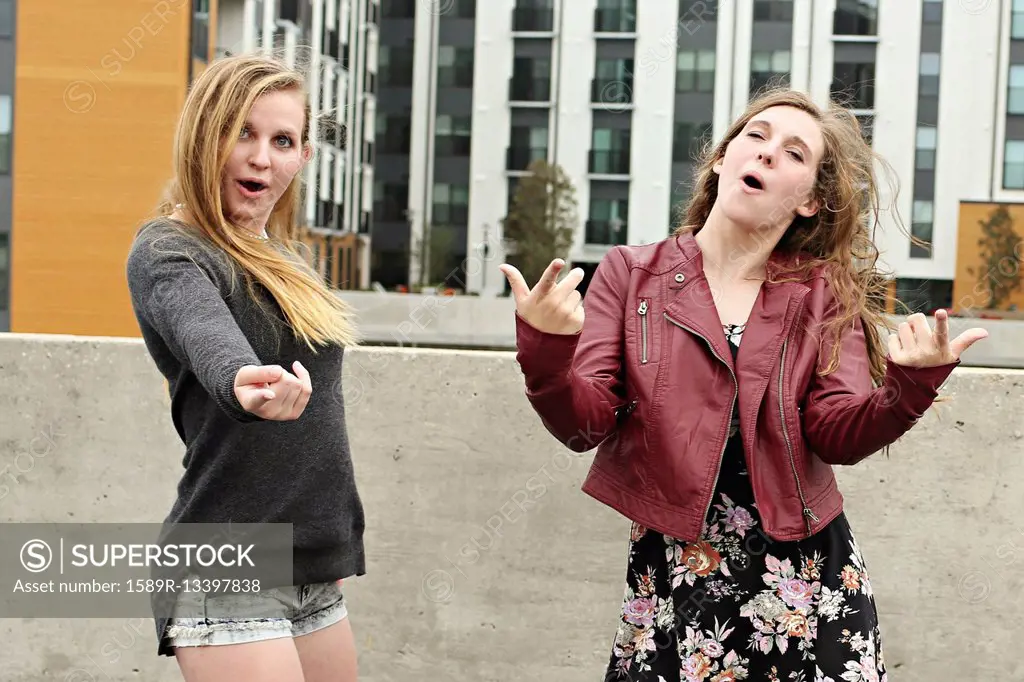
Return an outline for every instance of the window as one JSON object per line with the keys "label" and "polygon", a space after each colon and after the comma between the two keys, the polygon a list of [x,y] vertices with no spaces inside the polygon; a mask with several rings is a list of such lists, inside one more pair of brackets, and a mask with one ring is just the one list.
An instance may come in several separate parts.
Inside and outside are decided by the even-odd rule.
{"label": "window", "polygon": [[452,15],[458,18],[471,19],[475,18],[476,0],[454,0],[454,3],[450,2],[448,4],[449,8],[454,4]]}
{"label": "window", "polygon": [[636,0],[598,0],[598,5],[595,11],[595,33],[632,33],[636,31]]}
{"label": "window", "polygon": [[630,129],[616,129],[594,128],[593,133],[590,166],[590,173],[625,175],[629,174],[630,158]]}
{"label": "window", "polygon": [[712,124],[707,122],[702,123],[682,122],[676,122],[673,141],[673,162],[680,163],[690,162],[696,160],[704,145],[709,141],[712,131]]}
{"label": "window", "polygon": [[921,125],[917,127],[916,142],[916,170],[935,170],[937,135],[937,129],[933,126]]}
{"label": "window", "polygon": [[468,212],[469,190],[467,185],[435,184],[433,192],[433,204],[431,221],[433,225],[464,225],[468,223]]}
{"label": "window", "polygon": [[513,67],[513,74],[510,84],[510,101],[523,101],[544,102],[550,99],[551,66],[549,58],[515,57]]}
{"label": "window", "polygon": [[374,212],[377,219],[386,222],[405,222],[409,191],[408,184],[377,182],[375,186],[375,199]]}
{"label": "window", "polygon": [[0,310],[9,310],[9,273],[10,267],[9,244],[9,235],[6,233],[0,233]]}
{"label": "window", "polygon": [[379,113],[377,123],[380,146],[380,153],[387,154],[409,154],[410,150],[411,130],[411,118],[408,113],[400,114],[393,114]]}
{"label": "window", "polygon": [[1003,189],[1024,189],[1024,140],[1007,140],[1005,146],[1003,168]]}
{"label": "window", "polygon": [[703,51],[680,51],[677,55],[676,80],[676,92],[713,92],[715,79],[715,53],[712,49]]}
{"label": "window", "polygon": [[516,4],[513,15],[513,30],[525,32],[549,32],[553,30],[553,0],[535,0],[529,1],[519,0]]}
{"label": "window", "polygon": [[878,0],[837,0],[833,24],[833,35],[876,36],[878,32],[877,22]]}
{"label": "window", "polygon": [[911,233],[913,237],[928,244],[927,248],[911,243],[911,257],[920,258],[930,257],[930,250],[933,228],[933,203],[929,200],[915,200],[913,203]]}
{"label": "window", "polygon": [[869,146],[873,144],[873,134],[874,116],[871,114],[857,114],[856,118],[860,126],[862,135],[865,141]]}
{"label": "window", "polygon": [[471,143],[470,139],[472,122],[470,117],[455,117],[447,115],[441,115],[436,118],[435,135],[435,153],[440,156],[469,156]]}
{"label": "window", "polygon": [[[14,13],[12,0],[0,0],[0,37],[7,37],[13,35],[14,25]],[[1,280],[3,275],[0,275]]]}
{"label": "window", "polygon": [[209,20],[209,0],[194,0],[193,4],[192,33],[192,56],[197,59],[205,61],[209,58],[209,35],[210,31]]}
{"label": "window", "polygon": [[923,24],[941,24],[943,15],[943,0],[925,0],[923,5],[922,20]]}
{"label": "window", "polygon": [[939,80],[941,60],[939,53],[922,53],[920,57],[919,68],[919,95],[932,97],[939,95]]}
{"label": "window", "polygon": [[413,51],[411,47],[384,46],[380,46],[378,62],[380,81],[382,85],[405,87],[411,87],[413,75]]}
{"label": "window", "polygon": [[793,20],[793,0],[754,0],[753,17],[755,21],[767,21],[790,22]]}
{"label": "window", "polygon": [[837,62],[834,65],[833,75],[832,94],[845,102],[850,108],[859,109],[874,109],[874,78],[875,64],[871,62]]}
{"label": "window", "polygon": [[547,159],[547,153],[549,132],[546,127],[512,126],[510,140],[510,147],[508,153],[508,170],[526,170],[530,163],[537,159]]}
{"label": "window", "polygon": [[606,245],[625,244],[627,240],[628,199],[591,199],[589,218],[587,222],[585,239],[587,243]]}
{"label": "window", "polygon": [[406,18],[410,19],[415,18],[415,12],[416,0],[382,0],[381,14],[383,18],[392,18],[397,19]]}
{"label": "window", "polygon": [[596,76],[592,82],[591,102],[622,105],[632,103],[633,71],[633,59],[622,58],[618,59],[598,59],[595,68]]}
{"label": "window", "polygon": [[1009,69],[1009,88],[1007,104],[1007,112],[1011,114],[1024,114],[1024,65],[1011,65]]}
{"label": "window", "polygon": [[0,175],[9,175],[11,171],[12,114],[11,97],[8,95],[0,95]]}
{"label": "window", "polygon": [[784,85],[788,83],[788,76],[790,69],[790,51],[765,51],[763,52],[753,52],[751,57],[750,94],[753,95],[766,86],[775,84]]}
{"label": "window", "polygon": [[1011,11],[1011,38],[1016,39],[1024,38],[1024,0],[1013,0]]}
{"label": "window", "polygon": [[452,46],[444,45],[438,49],[438,86],[443,87],[458,87],[471,88],[473,84],[473,48],[457,48]]}

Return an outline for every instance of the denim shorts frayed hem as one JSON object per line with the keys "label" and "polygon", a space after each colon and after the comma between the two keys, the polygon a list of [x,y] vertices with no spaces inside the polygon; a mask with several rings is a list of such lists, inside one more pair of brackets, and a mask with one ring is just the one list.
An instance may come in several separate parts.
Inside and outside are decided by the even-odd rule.
{"label": "denim shorts frayed hem", "polygon": [[[190,611],[188,616],[171,618],[164,632],[165,646],[172,648],[227,645],[265,641],[281,638],[303,636],[338,623],[348,616],[347,607],[339,584],[333,582],[272,589],[259,594],[232,597],[233,601],[226,606],[224,597],[217,595],[207,595],[190,599],[189,606],[203,608],[208,604],[215,603],[217,616],[196,617],[195,610]],[[238,618],[229,617],[230,604],[237,605],[239,612],[249,614],[256,612],[277,612],[272,616],[262,617],[242,616]]]}

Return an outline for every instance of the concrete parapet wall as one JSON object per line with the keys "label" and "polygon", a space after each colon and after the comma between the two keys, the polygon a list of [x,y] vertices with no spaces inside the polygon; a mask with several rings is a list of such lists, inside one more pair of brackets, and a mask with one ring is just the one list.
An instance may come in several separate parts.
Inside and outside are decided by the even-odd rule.
{"label": "concrete parapet wall", "polygon": [[[545,432],[523,396],[522,379],[510,353],[388,349],[351,351],[344,379],[354,459],[367,514],[368,576],[346,581],[363,682],[450,681],[592,682],[603,679],[623,594],[629,523],[578,490],[591,458],[566,451]],[[890,682],[932,682],[1024,678],[1024,662],[1013,652],[1024,637],[1024,410],[1024,372],[958,368],[945,387],[952,400],[929,415],[890,452],[838,472],[851,523],[863,550],[879,607]],[[183,449],[170,423],[163,383],[138,340],[0,335],[0,522],[160,522],[173,499]],[[0,681],[161,682],[180,679],[173,660],[156,658],[152,621],[141,619],[62,620],[41,618],[0,620]],[[331,390],[328,382],[312,377],[317,390]]]}
{"label": "concrete parapet wall", "polygon": [[[356,292],[338,294],[356,309],[365,344],[478,347],[494,349],[515,349],[515,305],[512,297],[490,298],[472,296],[443,296],[439,294],[409,294]],[[1012,368],[1024,368],[1024,320],[1006,320],[967,318],[950,318],[951,337],[970,327],[980,326],[990,332],[989,338],[967,350],[962,359],[964,366]]]}

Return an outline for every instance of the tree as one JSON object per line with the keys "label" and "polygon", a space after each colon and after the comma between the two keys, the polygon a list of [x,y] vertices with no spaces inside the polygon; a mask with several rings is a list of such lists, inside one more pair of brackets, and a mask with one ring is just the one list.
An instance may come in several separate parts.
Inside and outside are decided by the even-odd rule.
{"label": "tree", "polygon": [[411,282],[410,287],[428,287],[438,283],[449,276],[453,270],[450,265],[454,243],[454,236],[450,227],[425,224],[422,237],[414,238],[409,247],[409,257],[411,261],[416,263],[419,276],[417,282]]}
{"label": "tree", "polygon": [[518,183],[508,214],[503,221],[504,238],[508,243],[508,250],[514,257],[510,258],[531,286],[538,280],[553,258],[567,259],[578,225],[577,201],[575,187],[563,169],[556,164],[549,164],[543,160],[535,160],[527,169],[529,175],[522,177]]}
{"label": "tree", "polygon": [[991,309],[999,309],[1015,291],[1019,290],[1022,284],[1021,269],[1022,239],[1015,231],[1013,220],[1005,206],[1001,205],[994,209],[987,219],[979,221],[982,235],[978,242],[981,265],[977,268],[968,268],[968,272],[983,284],[989,299],[986,308]]}

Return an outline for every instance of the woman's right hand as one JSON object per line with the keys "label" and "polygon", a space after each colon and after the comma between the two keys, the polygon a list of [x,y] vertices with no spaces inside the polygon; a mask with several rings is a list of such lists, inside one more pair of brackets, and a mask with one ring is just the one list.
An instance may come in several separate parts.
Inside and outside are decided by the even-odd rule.
{"label": "woman's right hand", "polygon": [[306,369],[297,361],[292,364],[294,375],[278,365],[260,366],[248,365],[241,368],[237,373],[234,384],[234,393],[243,409],[264,419],[280,421],[294,420],[299,418],[307,405],[312,390],[310,376]]}
{"label": "woman's right hand", "polygon": [[581,294],[576,288],[583,279],[583,270],[575,267],[561,282],[557,282],[557,275],[566,263],[561,259],[555,259],[548,266],[535,287],[531,290],[518,269],[508,264],[502,264],[499,269],[507,276],[516,305],[516,310],[521,318],[537,330],[547,333],[569,335],[577,334],[582,330],[584,322],[584,313]]}

